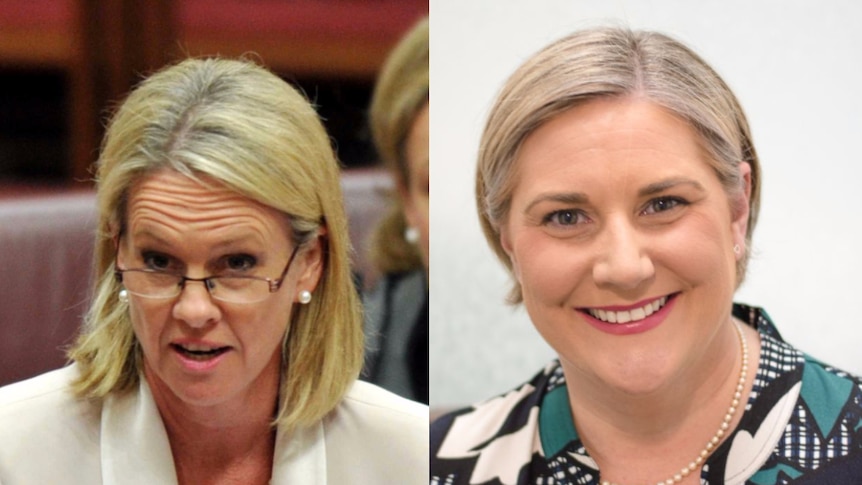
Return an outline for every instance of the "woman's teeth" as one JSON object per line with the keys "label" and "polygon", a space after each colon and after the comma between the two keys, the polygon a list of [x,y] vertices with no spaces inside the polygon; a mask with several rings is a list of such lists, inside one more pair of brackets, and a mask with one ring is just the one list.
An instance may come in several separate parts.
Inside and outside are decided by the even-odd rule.
{"label": "woman's teeth", "polygon": [[185,346],[175,344],[174,348],[185,356],[194,360],[200,360],[198,361],[208,360],[222,354],[229,349],[226,347],[212,348],[193,345]]}
{"label": "woman's teeth", "polygon": [[598,309],[588,309],[587,312],[593,317],[605,322],[612,323],[618,323],[623,324],[625,323],[636,322],[643,319],[662,308],[666,303],[668,298],[666,296],[658,299],[641,307],[627,311],[610,311]]}

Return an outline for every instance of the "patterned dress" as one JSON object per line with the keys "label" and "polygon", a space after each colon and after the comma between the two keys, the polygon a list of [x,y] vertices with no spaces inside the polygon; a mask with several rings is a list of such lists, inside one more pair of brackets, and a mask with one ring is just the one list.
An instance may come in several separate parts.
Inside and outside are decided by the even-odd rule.
{"label": "patterned dress", "polygon": [[[862,485],[862,383],[855,377],[811,358],[783,341],[764,310],[734,304],[734,316],[757,329],[761,338],[761,356],[755,381],[740,424],[706,461],[701,470],[701,484],[750,484],[755,485],[792,484]],[[591,485],[600,483],[600,471],[580,440],[571,415],[565,379],[558,361],[550,364],[529,382],[506,394],[444,416],[432,423],[430,485],[480,484],[485,485]]]}

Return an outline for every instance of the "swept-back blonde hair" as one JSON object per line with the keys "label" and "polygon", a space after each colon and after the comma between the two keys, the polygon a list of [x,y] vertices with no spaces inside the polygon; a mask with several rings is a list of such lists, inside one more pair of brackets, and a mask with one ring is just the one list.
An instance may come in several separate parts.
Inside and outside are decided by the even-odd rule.
{"label": "swept-back blonde hair", "polygon": [[190,59],[156,73],[133,91],[112,118],[107,130],[98,164],[97,183],[99,217],[95,260],[96,288],[83,330],[69,354],[83,372],[75,387],[79,395],[96,399],[136,386],[141,378],[143,352],[134,334],[127,307],[118,303],[117,295],[121,287],[114,276],[116,251],[114,239],[125,225],[127,200],[131,186],[155,171],[167,168],[193,177],[204,176],[214,179],[240,194],[284,213],[291,225],[293,243],[300,246],[320,236],[324,251],[324,273],[309,305],[296,305],[282,345],[283,362],[277,425],[288,428],[316,423],[334,407],[358,375],[362,362],[361,314],[349,267],[350,244],[341,193],[339,168],[329,139],[313,107],[301,94],[275,75],[249,61],[214,59]]}
{"label": "swept-back blonde hair", "polygon": [[[402,39],[387,59],[379,75],[372,99],[370,110],[371,130],[377,150],[385,165],[403,187],[409,187],[410,173],[405,153],[405,145],[413,123],[419,112],[429,100],[429,23],[427,17],[415,25]],[[371,250],[371,259],[382,272],[399,272],[423,268],[422,258],[416,245],[407,242],[403,237],[407,225],[400,199],[391,196],[392,202],[389,211],[376,229]]]}
{"label": "swept-back blonde hair", "polygon": [[[739,167],[744,161],[751,166],[751,191],[746,239],[748,249],[759,212],[760,186],[760,167],[747,120],[740,104],[730,89],[715,71],[694,52],[678,41],[660,33],[615,27],[598,27],[574,33],[547,46],[519,67],[506,82],[492,109],[480,142],[476,187],[476,201],[485,237],[511,274],[512,264],[500,242],[500,227],[508,216],[513,191],[517,181],[516,161],[520,146],[529,135],[553,117],[573,107],[598,98],[637,96],[650,100],[689,123],[700,136],[711,165],[729,195],[737,195],[745,188]],[[743,282],[749,255],[747,250],[737,264],[737,286]],[[508,300],[514,304],[522,301],[521,288],[516,280]]]}

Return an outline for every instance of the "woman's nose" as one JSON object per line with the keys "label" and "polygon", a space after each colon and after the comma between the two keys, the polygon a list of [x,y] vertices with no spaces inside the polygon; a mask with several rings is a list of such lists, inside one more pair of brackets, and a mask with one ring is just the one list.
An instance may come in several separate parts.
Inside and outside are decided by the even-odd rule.
{"label": "woman's nose", "polygon": [[221,312],[220,308],[210,294],[206,285],[206,281],[186,281],[173,307],[173,317],[186,323],[192,327],[199,328],[203,327],[212,322],[218,321],[221,316]]}
{"label": "woman's nose", "polygon": [[598,286],[610,287],[622,290],[631,290],[636,289],[645,283],[651,281],[655,273],[655,268],[646,248],[644,238],[629,221],[613,221],[604,228],[602,236],[597,242],[599,254],[593,268],[593,278]]}

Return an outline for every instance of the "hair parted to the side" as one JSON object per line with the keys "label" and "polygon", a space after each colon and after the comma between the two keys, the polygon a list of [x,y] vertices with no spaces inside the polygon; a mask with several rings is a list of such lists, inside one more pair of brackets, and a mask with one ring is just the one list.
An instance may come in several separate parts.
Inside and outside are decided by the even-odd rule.
{"label": "hair parted to the side", "polygon": [[[389,56],[379,74],[372,98],[370,110],[370,125],[376,148],[385,165],[400,184],[407,187],[410,179],[409,167],[405,155],[405,146],[410,130],[417,115],[429,99],[429,23],[426,17],[417,23],[402,39]],[[405,241],[404,234],[407,224],[401,204],[397,197],[392,197],[390,209],[376,229],[371,247],[371,259],[381,272],[400,272],[423,268],[422,258],[417,246]]]}
{"label": "hair parted to the side", "polygon": [[212,178],[250,199],[281,211],[290,222],[294,244],[302,245],[319,237],[324,251],[324,271],[313,300],[308,305],[295,305],[282,346],[283,361],[277,425],[288,428],[312,425],[333,409],[358,375],[363,361],[363,339],[360,309],[349,266],[350,244],[341,193],[339,168],[329,138],[315,110],[304,97],[280,78],[250,61],[217,59],[188,59],[146,78],[129,96],[110,120],[98,162],[97,193],[99,214],[95,261],[97,279],[92,303],[82,332],[69,353],[83,374],[74,387],[80,396],[99,399],[135,386],[141,377],[143,355],[133,332],[127,308],[117,302],[120,285],[114,277],[116,251],[114,239],[126,223],[126,202],[131,186],[156,170],[171,169],[190,176]]}
{"label": "hair parted to the side", "polygon": [[[592,28],[576,32],[545,47],[519,67],[505,83],[494,104],[481,138],[477,165],[476,198],[483,233],[498,257],[512,274],[512,264],[500,242],[500,231],[508,216],[513,191],[517,181],[517,160],[519,148],[528,136],[553,117],[573,107],[597,98],[630,96],[647,99],[689,123],[700,136],[710,162],[731,199],[745,189],[739,167],[742,162],[751,165],[751,190],[746,238],[746,252],[737,264],[737,287],[743,282],[749,255],[751,237],[757,221],[760,195],[760,167],[745,114],[736,97],[716,72],[694,52],[676,40],[658,32],[636,31],[616,26]],[[521,289],[516,280],[508,299],[512,303],[521,303]]]}

